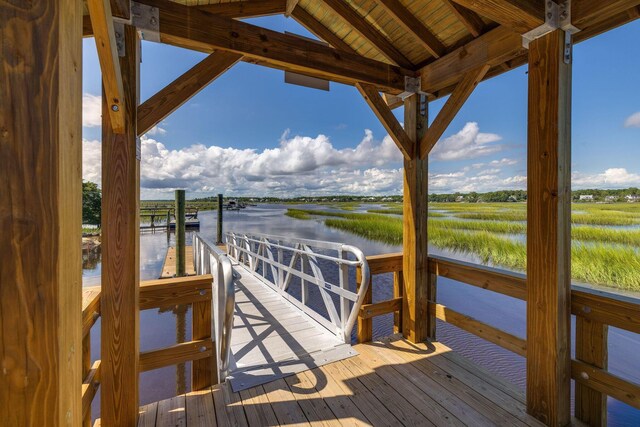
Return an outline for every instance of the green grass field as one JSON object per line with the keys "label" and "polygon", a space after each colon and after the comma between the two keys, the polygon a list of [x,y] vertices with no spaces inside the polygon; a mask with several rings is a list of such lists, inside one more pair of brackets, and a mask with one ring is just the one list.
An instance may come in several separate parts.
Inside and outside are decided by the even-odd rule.
{"label": "green grass field", "polygon": [[[576,281],[628,290],[640,291],[640,204],[592,204],[581,203],[573,205],[572,226],[572,277]],[[454,203],[431,203],[429,217],[429,241],[434,246],[478,258],[483,263],[524,272],[526,266],[526,205],[522,203],[496,203],[476,204]],[[350,232],[369,239],[396,245],[402,244],[402,208],[400,204],[387,204],[385,209],[371,209],[366,214],[349,212],[330,212],[319,210],[288,209],[287,216],[304,220],[321,217],[327,226]]]}

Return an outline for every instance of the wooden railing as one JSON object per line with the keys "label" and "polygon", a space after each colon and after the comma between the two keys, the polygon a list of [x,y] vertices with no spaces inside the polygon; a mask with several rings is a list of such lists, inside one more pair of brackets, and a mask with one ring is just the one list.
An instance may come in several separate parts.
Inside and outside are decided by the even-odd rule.
{"label": "wooden railing", "polygon": [[[192,390],[200,390],[217,383],[216,359],[211,336],[211,323],[212,275],[201,275],[178,278],[144,281],[140,285],[139,305],[141,310],[164,308],[188,304],[192,304],[192,336],[191,341],[177,344],[170,347],[143,352],[139,356],[139,371],[142,372],[167,366],[193,361],[191,369],[192,381]],[[100,287],[84,288],[83,303],[83,377],[82,392],[83,426],[91,426],[91,405],[100,384],[101,371],[105,368],[98,359],[91,365],[90,331],[100,316]]]}
{"label": "wooden railing", "polygon": [[[612,374],[607,369],[607,345],[608,325],[640,334],[640,300],[611,293],[574,285],[571,292],[571,313],[576,316],[575,357],[571,362],[572,377],[575,381],[575,418],[592,425],[606,425],[606,397],[609,396],[640,409],[640,385]],[[429,257],[430,286],[437,287],[437,277],[447,278],[525,301],[527,297],[525,275],[441,257]],[[358,323],[358,342],[371,341],[372,332],[371,317],[392,313],[396,314],[394,328],[398,331],[401,324],[398,320],[402,318],[402,253],[367,257],[372,275],[394,272],[394,299],[371,304],[371,299],[361,308]],[[527,353],[527,344],[525,339],[506,332],[466,315],[455,311],[435,301],[429,301],[429,312],[431,316],[451,324],[524,357]],[[375,281],[370,281],[372,289],[376,287]]]}

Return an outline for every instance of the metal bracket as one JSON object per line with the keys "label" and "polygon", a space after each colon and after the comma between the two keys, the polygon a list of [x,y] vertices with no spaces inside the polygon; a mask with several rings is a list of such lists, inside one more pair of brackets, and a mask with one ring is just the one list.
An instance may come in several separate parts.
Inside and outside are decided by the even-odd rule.
{"label": "metal bracket", "polygon": [[119,57],[123,57],[126,55],[125,44],[124,27],[124,23],[115,21],[117,22],[113,22],[116,45]]}
{"label": "metal bracket", "polygon": [[131,3],[131,17],[132,23],[140,32],[142,39],[149,41],[160,42],[160,26],[159,9],[156,7],[150,6],[133,1]]}
{"label": "metal bracket", "polygon": [[545,0],[545,23],[538,27],[522,35],[524,48],[528,48],[530,42],[551,32],[557,29],[562,29],[565,33],[564,63],[571,63],[572,41],[571,35],[581,31],[573,25],[571,21],[571,0],[558,0],[557,2],[550,0]]}
{"label": "metal bracket", "polygon": [[394,96],[396,96],[404,100],[405,98],[414,94],[418,94],[429,95],[421,90],[421,79],[419,76],[415,77],[405,76],[405,85],[404,92]]}

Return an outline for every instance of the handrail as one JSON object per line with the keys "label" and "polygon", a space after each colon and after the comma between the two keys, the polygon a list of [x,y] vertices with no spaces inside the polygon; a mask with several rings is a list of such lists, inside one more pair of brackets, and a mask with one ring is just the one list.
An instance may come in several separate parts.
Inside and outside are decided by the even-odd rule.
{"label": "handrail", "polygon": [[194,233],[193,238],[195,270],[197,274],[204,274],[211,273],[214,279],[213,284],[214,288],[212,302],[213,306],[212,329],[214,333],[219,382],[223,382],[229,373],[229,364],[231,353],[231,337],[233,326],[235,302],[235,289],[232,266],[228,256],[213,243],[198,233]]}
{"label": "handrail", "polygon": [[[347,343],[351,342],[351,332],[357,320],[359,311],[369,286],[369,267],[363,252],[354,246],[338,243],[263,234],[243,234],[228,232],[226,238],[230,257],[238,262],[248,264],[249,269],[275,291],[291,302],[315,320]],[[317,287],[328,315],[328,319],[309,306],[306,299],[309,283]],[[332,283],[327,280],[320,265],[320,261],[337,265],[339,270],[339,283]],[[349,288],[349,267],[353,267],[362,271],[362,280],[355,292]],[[293,276],[301,280],[302,302],[287,292]],[[332,295],[339,298],[339,311],[336,307]],[[305,272],[305,265],[309,266],[310,273]],[[349,259],[350,253],[356,260]],[[286,263],[285,256],[290,257]],[[262,261],[261,272],[259,266]]]}

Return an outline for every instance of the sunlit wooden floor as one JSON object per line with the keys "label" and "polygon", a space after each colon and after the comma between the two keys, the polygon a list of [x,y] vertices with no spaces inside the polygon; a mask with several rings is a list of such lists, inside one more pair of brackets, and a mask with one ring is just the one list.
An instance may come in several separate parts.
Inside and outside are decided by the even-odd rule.
{"label": "sunlit wooden floor", "polygon": [[526,414],[523,394],[511,385],[476,366],[439,343],[414,345],[395,336],[382,341],[354,346],[360,355],[333,363],[236,393],[226,384],[216,386],[209,390],[190,393],[141,407],[139,426],[262,426],[298,424],[395,426],[402,425],[536,426],[542,424]]}

